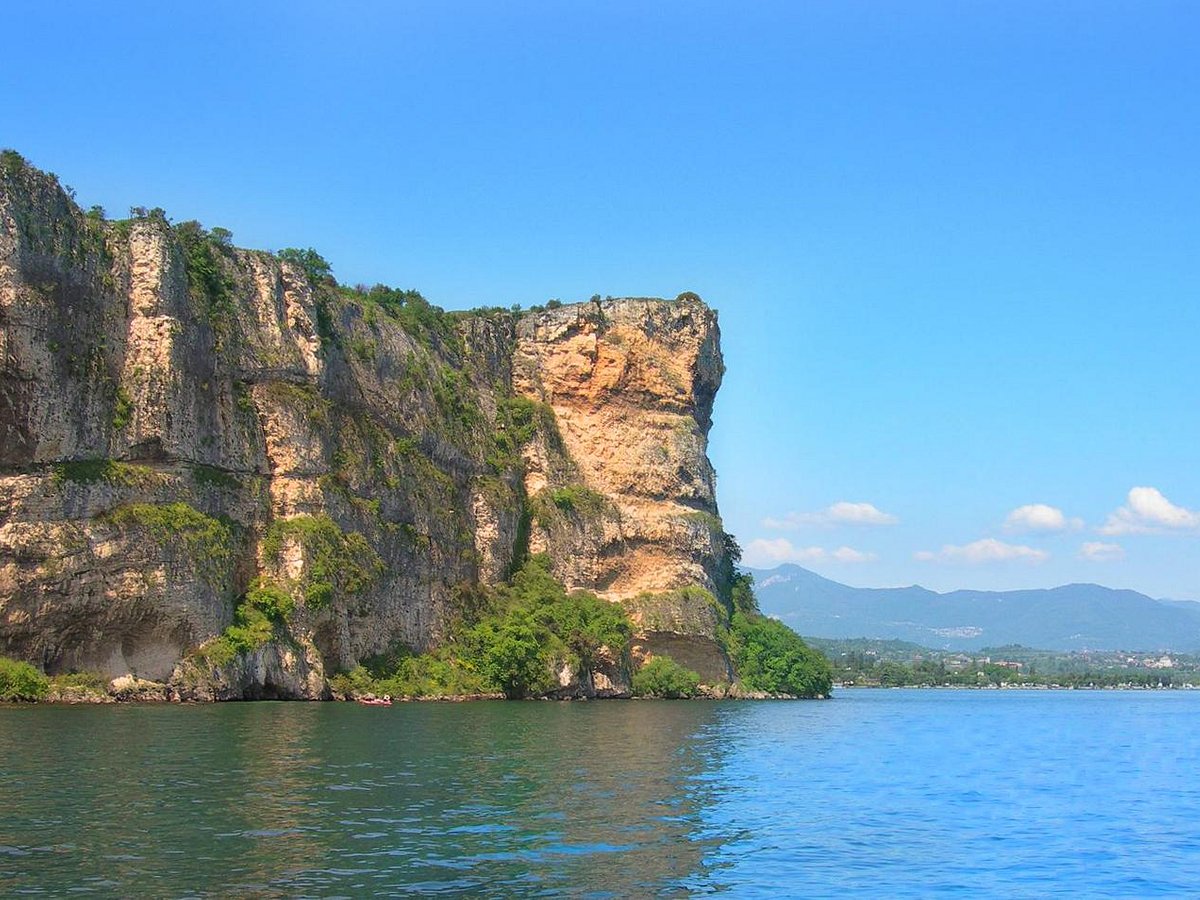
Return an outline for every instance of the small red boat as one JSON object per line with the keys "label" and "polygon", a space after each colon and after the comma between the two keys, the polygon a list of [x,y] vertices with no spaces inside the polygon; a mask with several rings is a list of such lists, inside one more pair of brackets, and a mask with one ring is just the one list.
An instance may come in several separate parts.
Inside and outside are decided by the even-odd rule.
{"label": "small red boat", "polygon": [[357,699],[357,702],[364,705],[379,706],[391,706],[393,702],[391,696],[385,696],[381,698],[373,697],[362,697]]}

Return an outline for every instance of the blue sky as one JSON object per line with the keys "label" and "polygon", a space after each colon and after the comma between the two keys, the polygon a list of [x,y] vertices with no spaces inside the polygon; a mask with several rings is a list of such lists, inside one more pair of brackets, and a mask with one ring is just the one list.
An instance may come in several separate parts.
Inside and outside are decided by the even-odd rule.
{"label": "blue sky", "polygon": [[727,367],[711,439],[723,515],[756,565],[791,560],[851,584],[1005,589],[1088,580],[1178,598],[1200,597],[1200,12],[1185,2],[1065,2],[559,3],[320,3],[88,4],[9,1],[0,74],[0,140],[76,187],[79,201],[123,215],[130,205],[163,206],[172,217],[228,227],[245,247],[316,246],[343,280],[415,287],[445,308],[582,299],[594,293],[672,296],[693,289],[720,310]]}

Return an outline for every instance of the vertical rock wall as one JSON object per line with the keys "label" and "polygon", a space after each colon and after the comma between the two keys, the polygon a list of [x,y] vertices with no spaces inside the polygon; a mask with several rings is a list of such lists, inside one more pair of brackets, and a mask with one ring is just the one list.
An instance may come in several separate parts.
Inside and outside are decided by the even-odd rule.
{"label": "vertical rock wall", "polygon": [[[265,253],[243,250],[153,213],[115,224],[80,212],[53,179],[6,154],[0,166],[0,654],[24,657],[52,672],[85,669],[175,682],[193,696],[323,696],[327,674],[400,643],[419,650],[439,643],[464,585],[500,582],[525,550],[549,552],[562,579],[628,605],[637,621],[655,594],[657,611],[638,646],[651,653],[656,640],[692,640],[709,649],[707,677],[729,674],[703,610],[663,616],[664,591],[692,585],[715,590],[725,560],[706,437],[722,369],[715,313],[696,300],[612,300],[517,316],[499,311],[405,319]],[[221,668],[195,664],[195,649],[228,627],[245,592],[265,582],[285,586],[299,601],[289,636]],[[518,449],[504,444],[505,406],[514,394],[536,402],[543,415]]]}

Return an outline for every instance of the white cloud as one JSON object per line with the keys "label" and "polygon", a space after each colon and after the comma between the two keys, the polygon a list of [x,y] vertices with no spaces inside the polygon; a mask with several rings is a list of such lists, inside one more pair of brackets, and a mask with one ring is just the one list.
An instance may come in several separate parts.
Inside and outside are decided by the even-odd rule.
{"label": "white cloud", "polygon": [[1022,545],[1008,544],[993,538],[985,538],[963,546],[945,545],[937,552],[921,551],[914,554],[914,559],[921,561],[930,561],[950,563],[979,564],[994,562],[1022,561],[1032,563],[1042,562],[1050,557],[1048,552]]}
{"label": "white cloud", "polygon": [[830,557],[838,562],[849,563],[863,563],[872,561],[876,559],[876,554],[857,550],[847,546],[843,546],[831,551]]}
{"label": "white cloud", "polygon": [[876,526],[897,524],[900,520],[895,515],[884,513],[872,504],[864,502],[858,503],[841,501],[831,505],[826,511],[830,521],[839,524],[869,525]]}
{"label": "white cloud", "polygon": [[749,542],[744,551],[743,557],[747,564],[756,567],[769,567],[785,563],[833,562],[844,563],[864,563],[873,561],[878,557],[873,553],[861,551],[847,546],[830,549],[817,546],[797,547],[785,538],[771,539],[758,538]]}
{"label": "white cloud", "polygon": [[1005,521],[1004,526],[1007,531],[1050,531],[1077,530],[1083,527],[1083,521],[1078,518],[1067,518],[1061,509],[1040,503],[1022,505],[1010,512]]}
{"label": "white cloud", "polygon": [[1119,560],[1125,558],[1125,550],[1119,545],[1114,543],[1094,542],[1085,542],[1081,544],[1079,555],[1081,559],[1100,562]]}
{"label": "white cloud", "polygon": [[897,516],[883,512],[871,503],[839,501],[820,511],[803,513],[791,512],[780,518],[766,518],[761,522],[764,527],[775,529],[795,529],[811,526],[855,525],[860,526],[882,526],[898,524],[899,520]]}
{"label": "white cloud", "polygon": [[1181,530],[1200,529],[1200,513],[1173,504],[1155,487],[1134,487],[1129,491],[1126,505],[1118,508],[1098,530],[1101,534],[1108,535],[1155,532],[1165,530]]}

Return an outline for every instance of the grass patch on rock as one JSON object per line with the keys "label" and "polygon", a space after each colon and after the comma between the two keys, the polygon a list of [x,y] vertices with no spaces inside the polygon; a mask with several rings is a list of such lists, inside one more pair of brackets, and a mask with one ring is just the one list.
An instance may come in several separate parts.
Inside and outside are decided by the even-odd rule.
{"label": "grass patch on rock", "polygon": [[572,484],[557,488],[545,488],[529,498],[529,510],[533,519],[544,525],[548,525],[565,517],[574,519],[593,520],[611,512],[614,508],[610,500],[602,494],[580,484]]}
{"label": "grass patch on rock", "polygon": [[90,459],[66,461],[55,464],[53,468],[52,481],[55,486],[61,486],[68,483],[83,484],[105,483],[119,487],[136,487],[150,485],[159,477],[150,467],[103,458]]}
{"label": "grass patch on rock", "polygon": [[273,563],[279,563],[285,542],[297,542],[303,550],[306,565],[299,584],[307,607],[315,610],[329,606],[336,596],[358,593],[373,584],[383,572],[384,566],[378,554],[362,534],[357,532],[344,532],[330,517],[323,515],[301,515],[273,522],[262,541],[263,556]]}
{"label": "grass patch on rock", "polygon": [[219,582],[228,571],[233,559],[234,541],[234,525],[231,520],[211,517],[183,502],[165,504],[135,503],[122,505],[102,516],[102,520],[121,528],[145,530],[160,547],[173,549],[194,563],[201,575],[211,583]]}

